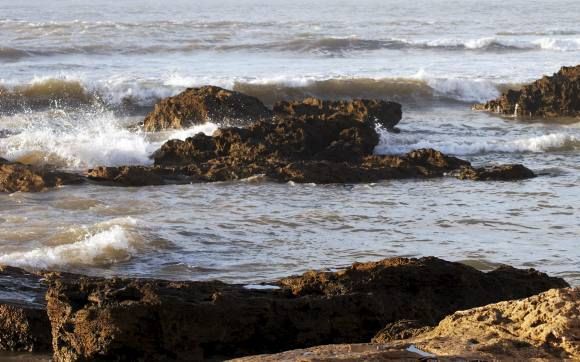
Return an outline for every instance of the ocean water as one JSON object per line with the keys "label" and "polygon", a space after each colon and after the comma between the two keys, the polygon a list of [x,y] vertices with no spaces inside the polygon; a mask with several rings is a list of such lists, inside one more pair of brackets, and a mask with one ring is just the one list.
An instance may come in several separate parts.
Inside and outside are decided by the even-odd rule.
{"label": "ocean water", "polygon": [[471,104],[496,97],[503,91],[557,71],[561,66],[580,64],[580,3],[576,0],[538,1],[379,1],[195,1],[60,1],[49,4],[35,0],[20,2],[0,0],[0,157],[35,164],[48,164],[79,172],[98,165],[151,164],[150,154],[168,139],[185,138],[198,132],[212,133],[219,125],[210,123],[190,129],[151,134],[133,127],[160,98],[179,93],[186,87],[213,84],[253,94],[269,105],[278,100],[314,96],[331,99],[361,97],[394,100],[403,103],[401,134],[382,134],[376,154],[400,154],[416,148],[432,147],[478,164],[523,163],[541,176],[521,182],[470,182],[451,179],[389,181],[355,185],[273,184],[258,177],[236,182],[122,189],[97,185],[69,186],[38,194],[0,194],[0,264],[72,271],[92,274],[258,283],[311,269],[337,268],[356,262],[390,257],[434,255],[488,270],[502,263],[543,270],[580,286],[579,240],[580,123],[564,119],[547,122],[503,118],[471,111]]}

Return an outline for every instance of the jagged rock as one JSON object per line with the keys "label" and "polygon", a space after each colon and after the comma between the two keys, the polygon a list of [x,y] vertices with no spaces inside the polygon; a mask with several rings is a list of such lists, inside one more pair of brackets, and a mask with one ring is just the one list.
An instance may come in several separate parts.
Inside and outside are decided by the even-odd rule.
{"label": "jagged rock", "polygon": [[47,288],[41,281],[41,276],[26,272],[17,268],[0,266],[0,351],[12,351],[45,352],[51,350],[51,342],[50,323],[46,311],[44,296]]}
{"label": "jagged rock", "polygon": [[416,344],[421,349],[441,356],[452,355],[460,355],[483,359],[506,360],[526,360],[537,358],[553,360],[569,359],[580,360],[580,288],[552,289],[544,293],[521,300],[508,301],[463,311],[459,311],[445,318],[433,330],[403,342]]}
{"label": "jagged rock", "polygon": [[451,172],[450,175],[459,179],[465,179],[481,181],[510,181],[528,179],[536,176],[533,171],[520,164],[512,164],[508,165],[488,166],[486,167],[476,168],[469,166],[464,166]]}
{"label": "jagged rock", "polygon": [[498,301],[532,295],[550,288],[568,286],[561,278],[551,278],[534,270],[521,270],[505,267],[485,274],[467,266],[430,257],[418,259],[395,258],[373,263],[356,264],[340,272],[310,272],[303,275],[282,279],[278,290],[254,290],[218,282],[176,282],[140,279],[106,279],[63,275],[50,278],[50,287],[47,294],[48,312],[52,325],[54,361],[103,360],[188,360],[219,359],[331,343],[366,342],[386,324],[401,319],[414,319],[426,324],[434,324],[453,311]]}
{"label": "jagged rock", "polygon": [[433,327],[426,326],[423,322],[415,320],[400,320],[389,324],[388,324],[374,336],[371,342],[376,343],[385,343],[396,340],[408,339],[426,332],[430,331]]}
{"label": "jagged rock", "polygon": [[523,87],[519,90],[509,90],[496,100],[492,100],[484,104],[475,105],[474,109],[488,111],[508,115],[520,115],[534,117],[580,117],[580,65],[572,67],[563,67],[556,73],[552,76],[546,76],[530,84]]}
{"label": "jagged rock", "polygon": [[190,88],[175,96],[164,99],[155,105],[155,109],[146,116],[143,124],[145,131],[158,131],[166,129],[176,129],[185,128],[210,121],[221,124],[245,125],[255,121],[272,118],[272,112],[267,108],[257,98],[233,91],[214,86],[205,86],[198,88]]}
{"label": "jagged rock", "polygon": [[283,117],[288,117],[306,120],[315,120],[319,119],[324,120],[353,119],[363,122],[368,122],[380,125],[389,130],[393,130],[402,117],[402,108],[400,103],[378,100],[371,100],[363,99],[330,101],[332,100],[322,100],[315,98],[308,98],[304,100],[290,102],[282,101],[275,104],[273,109],[276,115]]}
{"label": "jagged rock", "polygon": [[15,192],[19,191],[26,192],[38,192],[47,190],[47,189],[69,184],[76,184],[81,183],[85,180],[81,176],[69,173],[56,171],[45,168],[26,165],[16,162],[11,162],[0,158],[0,192]]}

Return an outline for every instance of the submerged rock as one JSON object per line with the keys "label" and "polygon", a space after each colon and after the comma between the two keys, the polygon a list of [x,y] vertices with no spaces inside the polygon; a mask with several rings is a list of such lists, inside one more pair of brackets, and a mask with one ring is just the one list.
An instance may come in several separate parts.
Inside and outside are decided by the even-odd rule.
{"label": "submerged rock", "polygon": [[580,65],[572,67],[563,67],[556,73],[552,76],[546,76],[530,84],[523,87],[519,90],[509,90],[496,100],[492,100],[484,104],[475,105],[474,109],[488,111],[508,115],[520,115],[534,117],[580,117]]}
{"label": "submerged rock", "polygon": [[363,99],[330,101],[332,100],[322,100],[315,98],[308,98],[304,100],[291,102],[283,101],[275,104],[273,109],[277,116],[295,118],[303,120],[319,119],[323,120],[354,119],[363,122],[375,123],[389,130],[393,130],[402,117],[402,108],[400,103],[378,100],[371,100]]}
{"label": "submerged rock", "polygon": [[267,353],[328,343],[348,343],[369,341],[373,335],[388,323],[403,319],[413,319],[425,324],[435,324],[451,312],[502,300],[525,297],[556,287],[568,286],[561,278],[551,278],[534,270],[521,270],[505,267],[485,274],[467,266],[430,257],[418,259],[395,258],[373,263],[356,264],[340,272],[310,272],[281,280],[279,290],[254,290],[218,282],[175,282],[139,279],[73,277],[69,275],[52,277],[47,295],[49,315],[52,327],[54,358],[57,362],[97,359],[133,360],[190,360],[219,359],[261,353]]}
{"label": "submerged rock", "polygon": [[465,179],[480,181],[510,181],[527,179],[535,177],[535,175],[531,170],[520,164],[511,164],[507,165],[489,166],[480,168],[468,167],[462,167],[452,172],[450,175],[462,180]]}
{"label": "submerged rock", "polygon": [[194,125],[205,123],[209,121],[222,124],[244,125],[259,120],[272,118],[272,112],[258,99],[241,93],[214,86],[206,86],[198,88],[190,88],[175,96],[164,99],[155,105],[155,109],[146,116],[143,124],[145,131],[158,131],[166,129],[177,129],[190,127]]}
{"label": "submerged rock", "polygon": [[84,180],[81,176],[69,173],[51,170],[46,168],[27,165],[16,162],[11,162],[0,158],[0,192],[15,192],[19,191],[26,192],[38,192],[47,190],[47,189],[69,184],[78,184],[83,182]]}

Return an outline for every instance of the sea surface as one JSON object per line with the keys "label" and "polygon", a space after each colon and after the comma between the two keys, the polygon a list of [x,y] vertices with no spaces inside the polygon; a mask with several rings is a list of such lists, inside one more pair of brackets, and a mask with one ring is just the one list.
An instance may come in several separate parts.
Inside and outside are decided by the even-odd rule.
{"label": "sea surface", "polygon": [[0,157],[35,164],[47,164],[79,172],[98,165],[151,165],[150,154],[168,139],[185,138],[199,132],[212,133],[219,125],[211,123],[185,130],[148,134],[135,127],[158,99],[178,93],[187,87],[212,84],[253,94],[269,105],[278,100],[315,96],[329,99],[362,97],[394,100],[404,104],[400,135],[383,133],[376,154],[399,154],[421,147],[432,147],[476,164],[523,163],[541,176],[521,182],[473,182],[451,179],[385,181],[373,184],[335,185],[271,183],[258,176],[237,182],[134,188],[108,187],[97,185],[69,186],[38,194],[18,193],[0,195],[0,263],[32,269],[45,268],[108,276],[116,275],[195,280],[220,279],[228,282],[259,283],[311,269],[335,269],[352,263],[396,256],[438,256],[488,270],[502,263],[545,271],[580,286],[580,123],[564,119],[547,122],[500,117],[472,111],[471,104],[497,97],[502,91],[556,72],[561,66],[580,64],[580,1],[417,0],[295,1],[264,0],[226,1],[87,0],[72,1],[0,0]]}

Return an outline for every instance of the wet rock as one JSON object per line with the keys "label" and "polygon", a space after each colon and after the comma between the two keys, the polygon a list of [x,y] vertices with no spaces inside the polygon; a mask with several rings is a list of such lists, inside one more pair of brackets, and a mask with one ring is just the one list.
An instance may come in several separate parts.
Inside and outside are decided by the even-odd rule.
{"label": "wet rock", "polygon": [[41,281],[41,275],[29,273],[17,268],[6,267],[0,266],[0,351],[7,351],[45,352],[51,350],[51,342],[50,323],[46,311],[44,296],[47,288]]}
{"label": "wet rock", "polygon": [[310,272],[281,280],[279,290],[254,290],[218,282],[175,282],[140,279],[109,279],[63,276],[51,279],[47,295],[48,311],[52,326],[54,357],[56,361],[72,361],[93,359],[138,360],[190,360],[217,359],[306,347],[320,344],[366,342],[387,323],[403,319],[414,319],[426,324],[434,324],[451,312],[502,300],[527,296],[555,287],[568,286],[562,279],[549,277],[536,271],[503,268],[486,274],[467,266],[434,258],[411,259],[395,258],[373,263],[356,264],[340,272]]}
{"label": "wet rock", "polygon": [[507,115],[511,115],[537,117],[580,117],[580,65],[573,67],[562,67],[558,72],[551,76],[546,76],[530,84],[523,87],[519,90],[510,90],[503,94],[498,99],[490,101],[484,104],[475,105],[474,109],[488,111]]}
{"label": "wet rock", "polygon": [[403,342],[416,344],[421,349],[441,356],[452,355],[459,355],[492,360],[528,360],[536,358],[555,360],[569,359],[574,360],[580,359],[580,288],[552,289],[544,293],[524,299],[502,302],[481,307],[457,312],[445,318],[433,330]]}
{"label": "wet rock", "polygon": [[511,181],[527,179],[536,177],[533,171],[520,164],[511,164],[509,165],[488,166],[486,167],[476,168],[469,166],[465,166],[451,172],[450,175],[459,179],[466,180],[464,179],[480,181]]}
{"label": "wet rock", "polygon": [[361,122],[367,122],[380,125],[386,129],[390,130],[394,129],[402,117],[402,108],[400,103],[377,100],[360,99],[352,100],[340,100],[336,101],[326,100],[322,100],[315,98],[308,98],[304,100],[291,102],[283,101],[275,104],[273,109],[276,114],[281,117],[289,117],[304,120],[315,120],[320,119],[324,120],[355,119]]}
{"label": "wet rock", "polygon": [[44,191],[48,189],[64,185],[81,183],[85,180],[79,175],[51,170],[47,168],[31,166],[15,162],[11,162],[0,158],[0,192],[37,192]]}
{"label": "wet rock", "polygon": [[258,120],[272,118],[272,112],[267,108],[257,98],[233,91],[214,86],[205,86],[198,88],[190,88],[175,96],[164,99],[157,103],[153,111],[146,116],[143,124],[145,131],[158,131],[166,129],[179,129],[205,123],[209,121],[220,124],[245,125]]}
{"label": "wet rock", "polygon": [[410,338],[430,331],[433,327],[425,326],[423,322],[415,320],[400,320],[389,324],[388,324],[374,336],[371,342],[376,343],[385,343],[396,340],[408,339]]}

